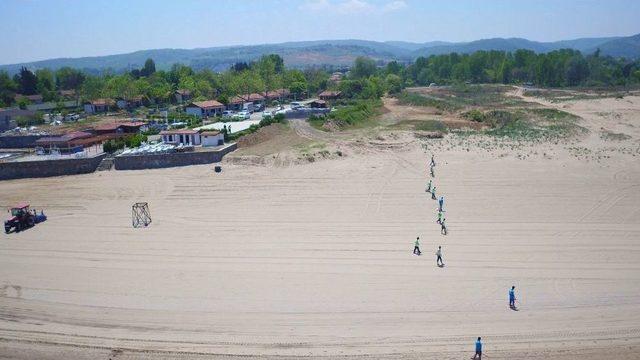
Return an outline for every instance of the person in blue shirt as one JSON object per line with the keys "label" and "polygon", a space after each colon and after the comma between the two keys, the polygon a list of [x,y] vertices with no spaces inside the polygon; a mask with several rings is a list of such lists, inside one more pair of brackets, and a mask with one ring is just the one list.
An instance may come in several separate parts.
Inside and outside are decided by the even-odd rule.
{"label": "person in blue shirt", "polygon": [[475,343],[475,354],[473,358],[471,359],[476,359],[481,360],[482,356],[482,346],[481,337],[478,337],[476,342]]}
{"label": "person in blue shirt", "polygon": [[509,305],[511,309],[515,309],[515,286],[511,286],[513,287],[509,290]]}
{"label": "person in blue shirt", "polygon": [[443,208],[444,198],[442,195],[439,200],[439,211],[443,211]]}

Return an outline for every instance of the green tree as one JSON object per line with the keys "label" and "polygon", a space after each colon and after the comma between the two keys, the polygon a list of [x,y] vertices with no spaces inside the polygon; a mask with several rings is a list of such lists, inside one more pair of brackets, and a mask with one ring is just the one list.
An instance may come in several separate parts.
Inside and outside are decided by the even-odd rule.
{"label": "green tree", "polygon": [[84,81],[81,87],[80,92],[82,98],[86,100],[91,100],[96,99],[101,97],[103,92],[103,87],[105,83],[103,77],[97,76],[87,76]]}
{"label": "green tree", "polygon": [[79,90],[83,83],[85,79],[85,75],[81,71],[67,67],[62,67],[55,72],[56,88],[62,90]]}
{"label": "green tree", "polygon": [[140,76],[147,77],[151,75],[156,72],[156,68],[155,63],[151,58],[148,58],[145,62],[144,66],[140,71]]}
{"label": "green tree", "polygon": [[26,67],[22,67],[19,73],[14,77],[14,81],[18,84],[18,90],[21,94],[28,95],[33,95],[37,93],[37,78],[35,74],[27,69]]}
{"label": "green tree", "polygon": [[16,91],[18,87],[16,83],[11,79],[6,71],[0,71],[0,107],[9,106],[14,100],[14,96]]}
{"label": "green tree", "polygon": [[376,64],[374,60],[370,58],[360,56],[355,59],[354,65],[351,71],[351,76],[356,79],[366,78],[375,74],[377,70]]}
{"label": "green tree", "polygon": [[385,84],[387,91],[391,94],[395,94],[401,92],[403,87],[402,81],[401,77],[395,74],[391,73],[392,74],[387,75],[385,79]]}

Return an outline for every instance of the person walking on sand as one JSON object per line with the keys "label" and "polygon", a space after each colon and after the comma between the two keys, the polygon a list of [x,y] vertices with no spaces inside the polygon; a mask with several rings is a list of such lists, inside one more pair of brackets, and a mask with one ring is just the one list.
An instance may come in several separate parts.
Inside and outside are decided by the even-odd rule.
{"label": "person walking on sand", "polygon": [[419,237],[417,237],[415,242],[414,247],[413,254],[416,255],[421,255],[421,252],[419,248],[420,245],[419,241]]}
{"label": "person walking on sand", "polygon": [[442,210],[438,211],[438,218],[436,222],[439,224],[443,223],[442,222],[442,211],[440,211]]}
{"label": "person walking on sand", "polygon": [[476,342],[475,343],[475,353],[473,357],[471,358],[474,360],[476,359],[481,360],[482,358],[482,349],[483,343],[482,345],[481,337],[478,337]]}
{"label": "person walking on sand", "polygon": [[427,192],[431,192],[432,184],[432,180],[429,180],[429,182],[425,191]]}
{"label": "person walking on sand", "polygon": [[437,266],[441,267],[444,266],[443,260],[442,257],[442,253],[441,246],[438,246],[438,250],[436,251],[437,261],[436,259],[437,265]]}
{"label": "person walking on sand", "polygon": [[443,235],[447,235],[447,229],[445,224],[446,218],[442,218],[441,223],[441,234]]}
{"label": "person walking on sand", "polygon": [[432,165],[430,168],[430,175],[431,177],[435,177],[434,168]]}
{"label": "person walking on sand", "polygon": [[432,199],[434,200],[438,199],[436,197],[436,188],[434,185],[431,190]]}
{"label": "person walking on sand", "polygon": [[436,165],[434,158],[434,157],[433,153],[431,156],[431,160],[430,165],[431,167],[435,167]]}
{"label": "person walking on sand", "polygon": [[515,309],[515,302],[516,298],[515,297],[515,286],[512,286],[510,290],[509,291],[509,306],[511,309]]}
{"label": "person walking on sand", "polygon": [[442,195],[439,199],[439,211],[443,211],[443,208],[444,198]]}

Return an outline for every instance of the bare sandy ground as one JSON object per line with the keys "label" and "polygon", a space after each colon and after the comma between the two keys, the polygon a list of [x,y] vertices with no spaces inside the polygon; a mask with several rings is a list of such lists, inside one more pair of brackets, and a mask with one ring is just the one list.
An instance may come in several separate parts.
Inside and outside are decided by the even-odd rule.
{"label": "bare sandy ground", "polygon": [[[423,144],[409,137],[399,137],[393,146],[374,146],[342,158],[289,166],[261,166],[226,163],[221,175],[204,166],[145,171],[96,173],[82,176],[0,182],[0,206],[25,199],[48,213],[49,221],[25,232],[1,236],[0,247],[0,358],[22,359],[259,358],[324,358],[469,359],[476,336],[483,336],[488,359],[638,359],[640,348],[640,162],[637,157],[619,152],[603,161],[584,161],[559,148],[552,157],[541,156],[544,150],[526,159],[444,146],[446,139]],[[449,236],[440,235],[436,220],[436,204],[425,192],[427,158],[433,150],[438,162],[434,184],[444,197]],[[130,206],[137,201],[148,201],[154,221],[147,229],[131,229]],[[520,311],[508,309],[507,289],[515,284]],[[436,268],[434,252],[441,244],[446,267]],[[413,240],[421,236],[423,256],[412,256]]]}

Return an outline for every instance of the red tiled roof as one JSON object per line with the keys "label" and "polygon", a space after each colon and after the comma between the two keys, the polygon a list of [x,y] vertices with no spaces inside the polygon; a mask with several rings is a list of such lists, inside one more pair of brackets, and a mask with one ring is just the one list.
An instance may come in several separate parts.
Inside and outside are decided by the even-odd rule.
{"label": "red tiled roof", "polygon": [[126,136],[132,134],[120,134],[113,133],[109,134],[106,134],[94,136],[87,138],[78,139],[70,141],[69,144],[73,146],[84,146],[88,145],[99,144],[111,139],[114,139]]}
{"label": "red tiled roof", "polygon": [[113,130],[114,132],[117,128],[122,127],[140,127],[146,124],[143,122],[114,122],[112,123],[106,123],[100,124],[94,127],[94,130],[103,131]]}
{"label": "red tiled roof", "polygon": [[44,137],[36,140],[36,144],[44,144],[63,143],[70,142],[74,140],[88,138],[93,136],[91,133],[79,131],[77,131],[58,136]]}
{"label": "red tiled roof", "polygon": [[269,98],[276,98],[282,96],[288,96],[290,95],[290,91],[287,89],[278,89],[276,90],[269,91],[266,93],[266,97]]}
{"label": "red tiled roof", "polygon": [[230,104],[236,104],[246,102],[262,101],[266,98],[264,96],[257,93],[251,93],[253,94],[248,94],[240,95],[232,97],[229,101]]}
{"label": "red tiled roof", "polygon": [[190,103],[188,107],[192,105],[203,109],[216,108],[223,107],[225,106],[221,103],[215,100],[206,100],[208,101],[194,102]]}

